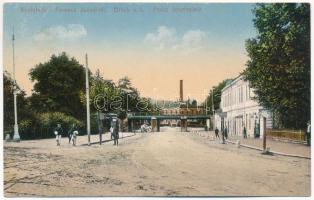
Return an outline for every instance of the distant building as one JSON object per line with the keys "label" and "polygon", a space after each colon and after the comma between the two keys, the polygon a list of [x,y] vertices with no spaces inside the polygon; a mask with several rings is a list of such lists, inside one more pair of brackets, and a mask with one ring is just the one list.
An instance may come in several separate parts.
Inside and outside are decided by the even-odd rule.
{"label": "distant building", "polygon": [[184,116],[191,115],[205,115],[205,111],[204,107],[200,106],[198,107],[189,107],[171,108],[165,108],[161,110],[160,114],[163,115],[180,115]]}
{"label": "distant building", "polygon": [[[161,115],[178,115],[183,116],[200,115],[205,115],[206,113],[206,112],[205,108],[201,106],[195,107],[188,107],[185,105],[181,105],[180,107],[174,108],[163,108],[160,112]],[[177,126],[179,123],[179,121],[175,120],[164,120],[160,123],[164,125]],[[191,120],[190,122],[189,120],[189,124],[192,124]],[[196,124],[196,121],[195,122]]]}
{"label": "distant building", "polygon": [[246,127],[247,135],[254,138],[254,133],[258,136],[262,136],[263,132],[263,116],[266,117],[266,128],[272,128],[272,113],[260,106],[257,101],[253,99],[255,95],[253,89],[249,87],[249,82],[244,80],[243,76],[239,76],[232,81],[228,82],[226,86],[222,90],[221,98],[220,109],[216,111],[214,118],[216,127],[221,130],[222,126],[226,126],[228,130],[228,135],[235,135],[242,136],[244,127]]}
{"label": "distant building", "polygon": [[[166,107],[167,108],[162,108],[160,112],[161,115],[177,115],[181,116],[200,115],[205,115],[206,113],[205,108],[202,106],[188,106],[188,101],[186,102],[184,101],[183,90],[183,80],[180,80],[179,85],[179,96],[180,94],[179,102],[171,102],[173,103],[172,106]],[[170,126],[178,125],[180,121],[176,120],[164,120],[160,123],[164,125],[172,125]],[[190,121],[187,123],[191,124],[193,123],[197,124],[199,122],[196,120],[194,121]],[[168,104],[171,104],[169,101]]]}

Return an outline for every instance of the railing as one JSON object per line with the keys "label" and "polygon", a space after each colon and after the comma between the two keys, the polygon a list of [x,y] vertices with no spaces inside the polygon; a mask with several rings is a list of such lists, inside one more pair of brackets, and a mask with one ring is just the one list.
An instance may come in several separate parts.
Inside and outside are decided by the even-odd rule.
{"label": "railing", "polygon": [[279,138],[286,139],[301,141],[306,141],[305,132],[301,130],[283,130],[271,129],[267,129],[266,131],[267,137]]}

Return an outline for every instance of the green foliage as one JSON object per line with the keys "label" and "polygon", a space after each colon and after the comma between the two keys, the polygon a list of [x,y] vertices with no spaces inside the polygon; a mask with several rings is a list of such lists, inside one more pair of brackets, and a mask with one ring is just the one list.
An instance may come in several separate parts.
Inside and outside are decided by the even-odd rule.
{"label": "green foliage", "polygon": [[129,112],[139,112],[138,108],[137,107],[138,102],[146,102],[148,106],[147,109],[147,111],[149,111],[151,106],[149,100],[145,98],[141,97],[137,89],[132,86],[131,79],[128,77],[124,77],[120,79],[119,79],[117,88],[122,98],[122,107],[123,109],[118,112],[118,117],[119,115],[121,119],[124,119],[126,117],[126,113]]}
{"label": "green foliage", "polygon": [[254,20],[254,24],[257,30],[257,37],[246,41],[246,48],[250,59],[247,63],[247,68],[244,72],[245,79],[250,81],[251,87],[255,88],[258,102],[263,106],[271,110],[276,114],[280,121],[281,126],[288,128],[305,128],[307,122],[310,118],[310,4],[284,3],[286,4],[265,4],[257,5],[254,11],[255,16]]}
{"label": "green foliage", "polygon": [[[231,79],[227,79],[225,80],[224,80],[216,86],[214,86],[205,100],[204,105],[205,106],[207,105],[208,114],[212,114],[213,106],[214,106],[214,110],[216,110],[220,108],[221,96],[221,91],[226,85],[229,81],[233,81]],[[213,104],[214,102],[214,105]]]}
{"label": "green foliage", "polygon": [[[5,132],[6,131],[13,131],[14,121],[14,97],[13,93],[14,89],[14,82],[9,73],[4,71],[3,76],[3,106],[4,104],[3,111],[3,115],[4,119],[3,123]],[[18,85],[16,85],[18,93],[17,94],[17,108],[18,120],[30,119],[33,118],[32,114],[29,109],[29,104],[24,91],[20,89]]]}
{"label": "green foliage", "polygon": [[70,59],[65,52],[57,56],[53,54],[49,61],[45,63],[41,63],[32,68],[29,74],[31,80],[35,82],[32,97],[30,98],[32,107],[32,109],[38,112],[54,112],[56,111],[66,113],[64,114],[75,116],[76,118],[83,119],[86,113],[81,111],[85,109],[84,108],[80,100],[80,94],[85,88],[85,70],[82,65],[79,64],[78,61],[73,58]]}
{"label": "green foliage", "polygon": [[19,124],[19,131],[23,131],[28,129],[31,128],[32,124],[32,120],[30,119],[24,119],[20,121]]}
{"label": "green foliage", "polygon": [[75,118],[71,116],[65,115],[64,113],[58,112],[49,112],[47,113],[43,113],[39,115],[39,122],[42,126],[51,127],[56,127],[59,122],[61,124],[63,128],[68,129],[73,125],[71,124],[76,124],[78,128],[79,127],[83,127],[83,123]]}
{"label": "green foliage", "polygon": [[[131,81],[128,77],[124,77],[119,80],[117,85],[110,80],[105,80],[100,74],[98,70],[95,75],[96,76],[91,76],[90,97],[90,101],[91,111],[94,112],[99,111],[105,113],[113,113],[117,114],[120,119],[126,119],[127,113],[132,112],[140,112],[137,108],[138,102],[146,100],[139,96],[139,93],[136,88],[133,87]],[[83,104],[86,105],[86,96],[82,92],[80,97]],[[150,102],[147,100],[148,104]],[[151,105],[148,106],[152,107]]]}

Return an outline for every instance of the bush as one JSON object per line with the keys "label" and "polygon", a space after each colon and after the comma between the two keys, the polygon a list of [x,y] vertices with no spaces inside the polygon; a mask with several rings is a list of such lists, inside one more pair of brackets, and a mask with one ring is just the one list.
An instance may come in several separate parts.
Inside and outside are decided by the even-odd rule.
{"label": "bush", "polygon": [[[53,133],[54,128],[56,127],[58,123],[60,123],[65,133],[71,128],[72,124],[76,124],[79,129],[83,128],[83,123],[75,118],[71,116],[65,115],[64,113],[58,112],[49,112],[45,113],[37,113],[32,119],[22,120],[19,123],[19,130],[20,136],[22,140],[52,138],[56,136]],[[12,133],[11,137],[13,137],[13,130]]]}
{"label": "bush", "polygon": [[32,121],[28,119],[24,119],[20,121],[19,124],[19,129],[20,131],[24,131],[32,127]]}
{"label": "bush", "polygon": [[64,113],[58,112],[47,112],[49,113],[44,113],[40,114],[39,119],[39,123],[44,126],[49,127],[56,127],[59,122],[64,129],[70,129],[72,125],[73,124],[77,124],[75,125],[79,128],[83,126],[83,123],[75,118],[71,116],[65,115]]}

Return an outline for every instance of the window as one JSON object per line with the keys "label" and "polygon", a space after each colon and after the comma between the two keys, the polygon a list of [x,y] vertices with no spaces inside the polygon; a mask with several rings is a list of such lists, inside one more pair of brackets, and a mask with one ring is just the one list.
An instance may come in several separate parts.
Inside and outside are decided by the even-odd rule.
{"label": "window", "polygon": [[243,93],[244,89],[245,88],[241,87],[241,91],[242,95],[241,94],[242,99],[242,103],[244,100],[244,91]]}

